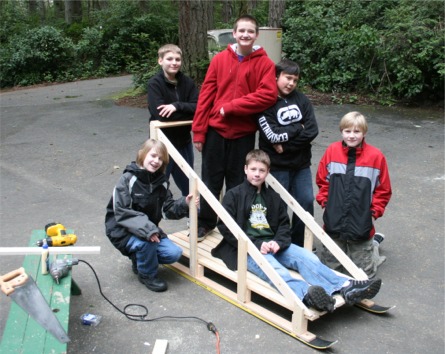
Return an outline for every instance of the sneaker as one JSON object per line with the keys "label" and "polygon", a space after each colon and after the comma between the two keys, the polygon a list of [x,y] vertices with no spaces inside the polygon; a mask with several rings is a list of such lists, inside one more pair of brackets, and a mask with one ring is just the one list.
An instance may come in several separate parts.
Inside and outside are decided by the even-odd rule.
{"label": "sneaker", "polygon": [[381,233],[375,233],[374,236],[374,242],[377,242],[378,246],[379,245],[384,241],[385,237],[385,235]]}
{"label": "sneaker", "polygon": [[139,281],[152,291],[157,292],[162,292],[167,290],[167,283],[163,280],[157,277],[157,276],[150,277],[142,276],[140,273],[138,276]]}
{"label": "sneaker", "polygon": [[133,253],[130,256],[130,258],[132,262],[132,269],[133,273],[137,275],[138,273],[136,257],[136,255],[137,254]]}
{"label": "sneaker", "polygon": [[350,279],[349,284],[341,289],[341,294],[344,298],[347,304],[351,305],[361,301],[365,299],[370,299],[376,296],[380,289],[381,285],[381,279],[374,279],[372,280],[363,280],[365,281],[351,280]]}
{"label": "sneaker", "polygon": [[206,236],[213,230],[206,227],[198,227],[198,231],[197,240],[199,242],[203,241],[206,237]]}
{"label": "sneaker", "polygon": [[320,286],[309,286],[308,291],[303,300],[303,302],[306,306],[314,308],[321,311],[333,312],[335,308],[335,299],[327,294],[325,290]]}

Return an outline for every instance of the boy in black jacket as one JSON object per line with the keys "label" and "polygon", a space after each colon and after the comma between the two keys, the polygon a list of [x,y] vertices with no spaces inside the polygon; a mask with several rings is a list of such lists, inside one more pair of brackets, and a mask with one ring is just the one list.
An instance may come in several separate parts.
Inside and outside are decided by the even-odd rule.
{"label": "boy in black jacket", "polygon": [[[158,51],[158,62],[162,70],[148,81],[147,92],[148,90],[148,108],[151,116],[150,121],[155,120],[159,120],[164,122],[193,120],[198,98],[198,91],[194,82],[191,78],[185,75],[180,71],[182,62],[182,50],[177,46],[172,44],[168,44],[161,47]],[[163,131],[168,138],[188,164],[193,168],[194,162],[193,145],[191,139],[191,125],[171,128],[167,128]],[[176,184],[184,197],[189,194],[189,183],[188,179],[177,164],[171,159],[165,173],[168,180],[171,173]]]}
{"label": "boy in black jacket", "polygon": [[[332,294],[340,293],[348,304],[353,304],[367,298],[373,298],[379,291],[382,281],[378,279],[364,281],[350,280],[335,273],[329,268],[321,263],[315,255],[303,248],[291,243],[287,206],[278,194],[264,183],[269,172],[270,166],[269,156],[261,150],[253,150],[246,156],[245,172],[247,179],[241,184],[227,191],[223,200],[223,205],[227,211],[242,229],[267,260],[305,305],[319,310],[333,312],[335,304]],[[237,252],[238,240],[221,220],[217,226],[223,237],[221,243],[212,251],[212,255],[223,260],[229,269],[237,270]],[[248,256],[247,265],[248,270],[262,279],[272,284],[266,275],[256,263],[251,256]],[[297,270],[305,280],[300,280],[292,277],[288,269]]]}
{"label": "boy in black jacket", "polygon": [[[318,134],[318,126],[316,121],[312,104],[306,96],[296,90],[300,72],[298,64],[288,59],[284,59],[276,65],[276,77],[279,96],[275,105],[264,112],[258,120],[259,130],[259,148],[265,151],[271,158],[271,173],[306,211],[314,216],[314,196],[310,166],[311,162],[311,143]],[[291,236],[294,244],[303,247],[305,226],[303,222],[294,214],[292,218]]]}

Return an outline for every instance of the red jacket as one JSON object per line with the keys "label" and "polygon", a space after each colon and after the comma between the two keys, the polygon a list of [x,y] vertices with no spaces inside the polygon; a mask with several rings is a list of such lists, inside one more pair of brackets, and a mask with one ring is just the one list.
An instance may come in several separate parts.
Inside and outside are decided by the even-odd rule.
{"label": "red jacket", "polygon": [[362,146],[358,148],[349,148],[340,141],[332,144],[328,147],[320,162],[316,177],[316,182],[319,188],[316,200],[325,210],[323,215],[324,227],[328,234],[344,239],[355,240],[367,240],[375,234],[372,217],[376,219],[382,216],[389,201],[392,193],[390,179],[386,159],[382,152],[374,146],[369,145],[363,140]]}
{"label": "red jacket", "polygon": [[[192,125],[193,141],[205,143],[206,135],[209,126],[213,128],[222,136],[227,139],[236,139],[256,132],[257,128],[256,119],[257,114],[264,111],[275,103],[278,94],[277,90],[274,64],[262,47],[255,47],[254,51],[240,62],[233,48],[236,48],[236,44],[229,46],[212,59],[199,95],[197,107]],[[220,113],[220,108],[224,108],[224,117]]]}

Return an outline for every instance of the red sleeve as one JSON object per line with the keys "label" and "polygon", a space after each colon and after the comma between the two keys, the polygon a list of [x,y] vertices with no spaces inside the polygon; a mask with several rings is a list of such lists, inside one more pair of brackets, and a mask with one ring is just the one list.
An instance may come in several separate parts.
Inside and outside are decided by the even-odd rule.
{"label": "red sleeve", "polygon": [[329,181],[327,180],[328,172],[327,166],[328,162],[328,152],[330,148],[328,148],[321,159],[317,170],[316,179],[316,183],[319,189],[319,191],[316,196],[316,200],[321,207],[323,208],[327,205],[329,186]]}
{"label": "red sleeve", "polygon": [[255,69],[259,71],[255,74],[261,78],[255,91],[241,97],[235,99],[223,105],[224,112],[228,115],[234,114],[239,115],[250,115],[262,112],[269,108],[275,104],[278,93],[275,74],[275,64],[267,57],[261,57],[263,64],[261,68],[256,67]]}
{"label": "red sleeve", "polygon": [[373,217],[377,219],[383,215],[386,207],[391,197],[392,191],[389,173],[386,160],[382,153],[382,157],[380,160],[380,167],[379,165],[380,172],[378,184],[376,186],[373,195],[371,204],[371,208]]}
{"label": "red sleeve", "polygon": [[208,128],[210,115],[216,95],[217,89],[216,71],[215,67],[214,60],[212,60],[206,74],[205,79],[200,91],[198,101],[197,108],[194,116],[192,125],[193,137],[193,142],[198,142],[205,143],[205,139]]}

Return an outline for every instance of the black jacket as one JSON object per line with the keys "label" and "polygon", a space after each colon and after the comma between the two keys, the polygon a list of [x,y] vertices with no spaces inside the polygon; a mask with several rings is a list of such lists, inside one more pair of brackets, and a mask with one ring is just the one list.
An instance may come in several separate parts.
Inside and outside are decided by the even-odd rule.
{"label": "black jacket", "polygon": [[[315,139],[318,134],[318,126],[315,117],[313,107],[309,99],[303,94],[295,90],[284,98],[278,97],[276,104],[264,112],[258,120],[259,132],[259,148],[268,153],[271,160],[271,170],[300,170],[311,166],[311,142]],[[281,144],[284,151],[280,154],[275,151],[272,144]]]}
{"label": "black jacket", "polygon": [[[192,79],[180,72],[176,74],[177,86],[166,79],[162,70],[150,79],[147,86],[148,108],[151,116],[149,121],[158,120],[164,122],[193,120],[194,115],[198,99],[198,91],[194,82]],[[181,147],[191,142],[191,125],[178,127],[162,129],[165,134],[175,147]],[[173,104],[177,110],[168,118],[160,117],[157,107],[164,104]]]}
{"label": "black jacket", "polygon": [[161,238],[168,237],[158,225],[162,218],[171,219],[178,219],[187,216],[189,209],[184,196],[177,200],[173,199],[172,194],[168,188],[169,186],[164,174],[160,172],[151,173],[146,170],[141,168],[133,161],[131,164],[127,166],[118,182],[113,190],[113,194],[107,206],[105,221],[106,234],[115,247],[120,250],[122,254],[127,255],[125,247],[129,239],[133,235],[145,240],[155,233],[159,234]]}
{"label": "black jacket", "polygon": [[[289,219],[286,205],[279,194],[265,184],[262,185],[261,194],[265,201],[267,209],[267,219],[271,228],[275,235],[273,240],[277,242],[280,247],[280,251],[284,250],[290,246],[291,242],[291,238],[289,224]],[[244,232],[246,229],[250,211],[258,189],[246,180],[243,183],[229,190],[225,195],[222,203],[226,210],[240,227]],[[211,253],[215,257],[222,259],[228,268],[233,270],[237,270],[237,253],[238,241],[223,222],[219,221],[217,227],[224,238],[217,247],[213,249]],[[256,247],[260,250],[264,240],[249,237]]]}

